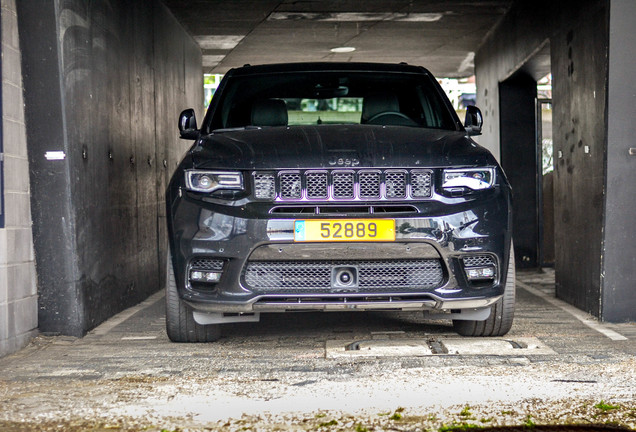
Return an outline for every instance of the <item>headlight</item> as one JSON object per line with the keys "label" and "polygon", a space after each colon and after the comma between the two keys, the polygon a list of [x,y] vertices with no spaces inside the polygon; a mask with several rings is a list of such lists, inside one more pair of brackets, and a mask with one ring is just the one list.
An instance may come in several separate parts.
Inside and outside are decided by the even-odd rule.
{"label": "headlight", "polygon": [[481,190],[493,187],[495,179],[495,173],[494,168],[468,168],[464,169],[450,169],[444,170],[442,187],[445,189],[452,190],[458,188],[467,188],[473,190]]}
{"label": "headlight", "polygon": [[186,188],[191,191],[201,192],[205,192],[209,193],[220,189],[239,190],[243,190],[243,178],[241,172],[220,172],[214,171],[188,170],[185,173]]}

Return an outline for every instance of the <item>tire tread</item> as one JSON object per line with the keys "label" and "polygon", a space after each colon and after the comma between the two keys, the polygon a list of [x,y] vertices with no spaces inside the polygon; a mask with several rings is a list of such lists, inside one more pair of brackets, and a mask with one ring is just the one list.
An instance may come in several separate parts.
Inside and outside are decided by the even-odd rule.
{"label": "tire tread", "polygon": [[167,262],[166,295],[166,331],[170,340],[174,342],[212,342],[220,339],[220,325],[200,325],[194,320],[191,308],[182,301],[177,292],[176,282],[171,259],[169,255]]}
{"label": "tire tread", "polygon": [[515,260],[513,247],[511,246],[510,252],[504,292],[503,297],[491,307],[491,314],[487,319],[482,321],[470,320],[453,320],[453,326],[455,331],[463,336],[483,337],[502,336],[508,333],[512,326],[514,317],[515,301],[515,280],[516,276],[515,271]]}

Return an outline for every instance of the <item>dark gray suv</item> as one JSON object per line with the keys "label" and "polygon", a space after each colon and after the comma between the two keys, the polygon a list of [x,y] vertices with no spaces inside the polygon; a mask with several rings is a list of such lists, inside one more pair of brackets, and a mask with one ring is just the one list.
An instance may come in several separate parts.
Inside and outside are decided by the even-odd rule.
{"label": "dark gray suv", "polygon": [[463,126],[436,80],[426,69],[402,64],[308,63],[241,67],[226,73],[199,128],[192,110],[183,111],[178,122],[182,138],[195,140],[171,179],[166,196],[170,250],[167,268],[167,332],[172,341],[213,341],[220,337],[221,324],[258,320],[261,312],[399,310],[422,311],[429,317],[451,319],[458,334],[474,336],[505,335],[512,325],[515,296],[515,280],[511,233],[511,189],[495,157],[469,137],[481,133],[481,112],[469,106]]}

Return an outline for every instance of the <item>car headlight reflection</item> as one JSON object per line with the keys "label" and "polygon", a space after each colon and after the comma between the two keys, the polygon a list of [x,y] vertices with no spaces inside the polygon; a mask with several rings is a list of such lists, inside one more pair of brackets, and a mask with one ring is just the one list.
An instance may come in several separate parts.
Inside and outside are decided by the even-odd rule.
{"label": "car headlight reflection", "polygon": [[187,170],[185,173],[186,188],[191,191],[209,193],[220,189],[235,190],[243,190],[243,175],[239,172],[224,172],[214,171],[192,170]]}
{"label": "car headlight reflection", "polygon": [[481,190],[488,189],[494,186],[495,176],[494,168],[468,168],[466,169],[450,169],[444,170],[443,179],[443,189],[452,191],[460,189]]}

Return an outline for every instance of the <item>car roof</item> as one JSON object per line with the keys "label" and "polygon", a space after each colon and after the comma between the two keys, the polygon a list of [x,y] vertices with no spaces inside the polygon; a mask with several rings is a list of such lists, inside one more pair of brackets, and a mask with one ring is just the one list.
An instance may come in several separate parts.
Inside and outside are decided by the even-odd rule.
{"label": "car roof", "polygon": [[327,62],[307,62],[303,63],[289,63],[258,65],[248,65],[228,71],[227,75],[241,76],[255,74],[283,72],[301,72],[324,71],[342,71],[395,72],[425,74],[431,75],[428,70],[420,66],[409,65],[405,63],[393,64],[387,63]]}

